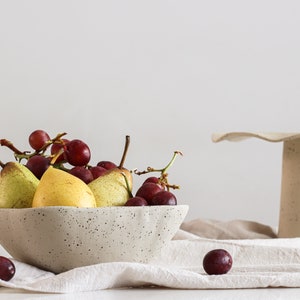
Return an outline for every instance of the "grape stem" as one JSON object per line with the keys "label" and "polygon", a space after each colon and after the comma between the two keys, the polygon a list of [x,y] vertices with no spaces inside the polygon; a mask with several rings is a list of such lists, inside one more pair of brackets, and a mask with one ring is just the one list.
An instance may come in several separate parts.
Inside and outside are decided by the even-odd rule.
{"label": "grape stem", "polygon": [[15,154],[17,154],[22,155],[26,153],[27,152],[23,152],[16,148],[13,144],[13,143],[6,139],[1,139],[0,141],[0,145],[3,146],[5,146],[12,150]]}
{"label": "grape stem", "polygon": [[50,162],[50,165],[54,165],[57,159],[60,155],[64,153],[64,149],[63,148],[59,150],[52,158]]}
{"label": "grape stem", "polygon": [[178,154],[182,156],[183,154],[182,152],[178,151],[174,151],[173,157],[172,158],[165,168],[164,168],[161,170],[160,170],[162,174],[165,174],[166,172],[169,168],[170,167],[171,167],[174,162],[176,157]]}
{"label": "grape stem", "polygon": [[119,169],[123,168],[127,154],[130,142],[130,136],[128,135],[126,135],[126,137],[124,149],[120,163],[118,167]]}
{"label": "grape stem", "polygon": [[6,139],[0,139],[0,144],[1,146],[5,146],[7,147],[14,152],[14,155],[17,161],[18,159],[19,163],[22,159],[27,159],[27,160],[31,157],[40,154],[44,154],[44,153],[50,145],[60,140],[62,136],[66,135],[66,133],[59,133],[61,134],[57,134],[57,135],[55,138],[51,139],[47,142],[45,144],[41,149],[30,153],[30,151],[24,151],[24,152],[15,147],[12,142]]}
{"label": "grape stem", "polygon": [[152,172],[160,172],[161,174],[160,178],[159,179],[163,186],[167,187],[168,191],[171,187],[173,189],[177,189],[181,188],[177,185],[170,185],[168,182],[168,176],[167,171],[173,164],[177,155],[183,155],[183,153],[179,151],[174,151],[173,157],[172,157],[170,161],[165,167],[161,169],[157,169],[150,167],[146,168],[148,169],[144,171],[139,171],[135,170],[134,173],[138,175],[141,175],[146,174]]}
{"label": "grape stem", "polygon": [[51,139],[47,142],[46,142],[42,148],[34,153],[32,154],[35,155],[40,152],[44,153],[50,145],[57,142],[58,141],[60,141],[63,136],[67,134],[67,133],[64,132],[62,133],[57,134],[55,138]]}
{"label": "grape stem", "polygon": [[139,175],[146,174],[150,172],[159,172],[163,175],[166,174],[167,170],[172,166],[174,162],[176,157],[178,154],[183,155],[182,152],[178,151],[174,151],[173,157],[172,158],[168,164],[163,168],[161,169],[157,169],[150,167],[146,168],[148,169],[144,171],[136,171],[135,169],[135,174]]}

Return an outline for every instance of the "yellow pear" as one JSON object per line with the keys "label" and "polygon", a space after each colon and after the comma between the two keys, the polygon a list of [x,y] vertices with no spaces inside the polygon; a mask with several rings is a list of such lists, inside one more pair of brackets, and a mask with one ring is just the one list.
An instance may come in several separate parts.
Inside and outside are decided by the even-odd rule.
{"label": "yellow pear", "polygon": [[52,166],[50,166],[45,172],[41,178],[38,186],[35,193],[32,203],[32,207],[53,206],[64,206],[87,207],[96,207],[95,198],[91,190],[82,180],[71,174],[66,171],[58,169]]}
{"label": "yellow pear", "polygon": [[[117,168],[119,167],[109,170],[103,175],[97,178],[88,184],[88,185],[94,194],[96,202],[97,207],[108,206],[120,206],[125,204],[130,197],[130,192],[132,188],[132,175],[127,169],[123,168]],[[126,176],[129,188],[129,191],[128,189],[124,175]]]}
{"label": "yellow pear", "polygon": [[0,178],[0,208],[26,208],[31,207],[33,198],[37,187],[39,183],[39,181],[35,175],[25,166],[18,162],[7,162],[1,171]]}
{"label": "yellow pear", "polygon": [[118,167],[109,170],[101,176],[91,181],[88,185],[94,194],[96,202],[97,207],[108,206],[120,206],[124,205],[131,196],[132,184],[132,175],[130,171],[123,167],[123,166],[128,149],[130,140],[130,136],[126,136],[126,141],[121,161]]}

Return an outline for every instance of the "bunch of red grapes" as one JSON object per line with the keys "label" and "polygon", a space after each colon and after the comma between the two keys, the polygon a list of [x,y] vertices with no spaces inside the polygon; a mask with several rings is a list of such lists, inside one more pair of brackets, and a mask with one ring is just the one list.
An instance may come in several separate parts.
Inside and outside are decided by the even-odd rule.
{"label": "bunch of red grapes", "polygon": [[[30,145],[33,150],[32,152],[27,151],[23,152],[18,149],[11,143],[6,140],[1,140],[1,145],[5,145],[13,150],[16,157],[19,161],[26,159],[25,164],[32,173],[39,179],[40,179],[49,166],[53,165],[79,178],[87,184],[106,173],[108,171],[119,166],[113,162],[106,160],[99,161],[96,165],[90,165],[91,151],[88,145],[83,141],[79,139],[69,139],[65,138],[66,133],[58,134],[52,139],[47,132],[43,130],[35,130],[29,136],[28,140]],[[159,172],[160,176],[157,177],[153,176],[147,178],[137,191],[134,197],[130,191],[131,197],[125,205],[130,206],[161,205],[177,205],[177,200],[174,194],[169,190],[179,188],[179,186],[173,185],[169,185],[166,171],[172,164],[177,154],[182,153],[175,151],[172,159],[165,168],[157,170],[150,168],[142,172],[134,172],[138,175],[146,174],[152,172]]]}
{"label": "bunch of red grapes", "polygon": [[177,201],[176,197],[173,193],[168,190],[166,190],[166,186],[161,182],[159,177],[148,177],[137,191],[135,196],[133,196],[127,201],[126,206],[135,206],[158,205],[177,205]]}
{"label": "bunch of red grapes", "polygon": [[[115,163],[108,161],[100,161],[96,166],[90,166],[89,164],[91,157],[91,152],[89,146],[84,141],[77,139],[70,140],[63,137],[64,133],[59,135],[53,139],[51,139],[48,133],[43,130],[34,130],[29,136],[29,145],[36,151],[28,157],[26,165],[36,177],[40,179],[49,166],[54,158],[55,158],[54,164],[62,169],[79,178],[87,184],[98,177],[104,174],[108,170],[116,167]],[[67,169],[64,167],[65,162],[69,164],[73,167]],[[51,155],[45,155],[45,152],[49,147]]]}

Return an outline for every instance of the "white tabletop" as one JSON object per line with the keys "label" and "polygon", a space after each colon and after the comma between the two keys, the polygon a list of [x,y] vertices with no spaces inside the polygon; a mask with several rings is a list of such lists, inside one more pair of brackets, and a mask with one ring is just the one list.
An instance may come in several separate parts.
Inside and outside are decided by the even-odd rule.
{"label": "white tabletop", "polygon": [[294,288],[277,288],[255,289],[219,290],[179,290],[171,289],[151,288],[123,289],[105,290],[90,292],[71,294],[49,294],[35,293],[5,288],[0,288],[0,299],[8,300],[12,299],[16,300],[21,299],[47,299],[52,300],[56,299],[65,300],[91,300],[95,299],[114,300],[122,299],[123,300],[141,300],[139,299],[148,300],[158,299],[171,300],[175,299],[178,300],[190,300],[197,299],[206,300],[211,299],[230,300],[241,299],[245,300],[249,299],[254,300],[258,299],[261,300],[267,299],[278,300],[287,300],[285,299],[294,300],[299,300],[300,292],[300,288],[292,289]]}

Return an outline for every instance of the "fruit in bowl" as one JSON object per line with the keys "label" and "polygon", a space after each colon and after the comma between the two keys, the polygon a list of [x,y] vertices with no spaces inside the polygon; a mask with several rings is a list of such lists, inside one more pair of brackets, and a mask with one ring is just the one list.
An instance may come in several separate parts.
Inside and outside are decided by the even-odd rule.
{"label": "fruit in bowl", "polygon": [[[130,170],[124,167],[125,161],[129,146],[130,137],[126,136],[125,145],[119,166],[112,162],[103,160],[94,165],[90,165],[91,151],[88,145],[80,139],[64,139],[65,133],[58,134],[52,139],[44,130],[36,130],[29,135],[29,143],[34,151],[22,151],[15,147],[13,143],[5,139],[0,140],[1,146],[5,146],[13,151],[16,161],[6,163],[0,162],[1,169],[0,184],[0,208],[22,208],[52,206],[99,207],[110,206],[136,205],[143,202],[128,200],[136,196],[144,198],[143,205],[177,205],[177,199],[170,189],[178,189],[179,186],[169,184],[167,171],[174,161],[176,156],[182,152],[175,151],[171,160],[165,168],[157,169],[149,167],[144,171]],[[146,179],[144,183],[133,196],[133,174],[141,175],[159,171],[159,177],[152,176]]]}
{"label": "fruit in bowl", "polygon": [[0,242],[6,251],[16,259],[43,269],[58,273],[78,267],[107,262],[132,262],[147,263],[159,253],[173,237],[179,228],[188,210],[188,205],[165,205],[163,206],[115,206],[95,208],[58,207],[52,206],[36,208],[12,209],[0,209],[0,225],[1,229]]}
{"label": "fruit in bowl", "polygon": [[[0,243],[9,254],[16,259],[55,273],[59,273],[77,267],[99,263],[121,261],[146,263],[152,260],[173,237],[179,228],[188,211],[188,205],[178,205],[173,191],[180,187],[170,183],[167,172],[180,152],[175,151],[170,161],[165,167],[158,169],[149,167],[143,171],[131,170],[124,167],[130,140],[126,135],[124,150],[119,164],[106,160],[101,160],[95,166],[90,163],[91,153],[90,148],[82,140],[65,138],[66,133],[57,134],[53,139],[44,130],[36,130],[29,135],[29,143],[34,151],[21,151],[12,143],[5,139],[0,139],[0,144],[12,150],[17,161],[5,163],[0,162],[2,168],[0,178],[0,224],[1,228]],[[160,173],[156,176],[149,176],[137,190],[133,193],[133,175],[140,176],[154,172]]]}

